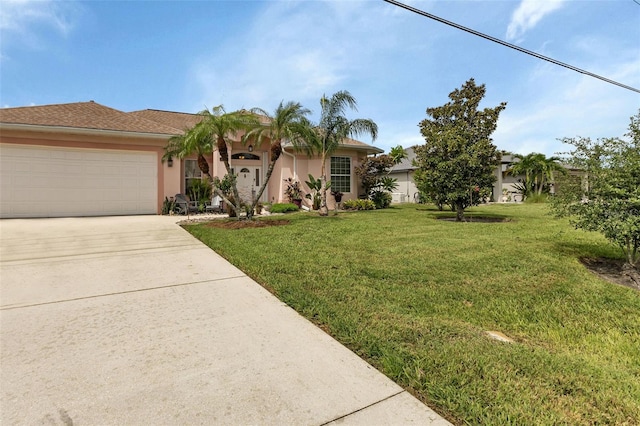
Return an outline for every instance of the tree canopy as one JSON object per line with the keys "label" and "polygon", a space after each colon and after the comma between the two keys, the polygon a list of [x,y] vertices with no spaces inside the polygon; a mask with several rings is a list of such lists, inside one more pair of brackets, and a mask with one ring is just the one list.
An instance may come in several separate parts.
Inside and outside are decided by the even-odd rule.
{"label": "tree canopy", "polygon": [[416,158],[415,165],[418,169],[414,175],[417,188],[439,206],[450,205],[457,213],[456,220],[462,221],[465,208],[478,204],[481,199],[489,194],[496,179],[495,170],[500,160],[500,153],[492,142],[491,135],[495,130],[500,112],[505,109],[507,103],[503,102],[496,107],[479,110],[479,105],[486,92],[485,85],[476,85],[474,79],[470,79],[459,88],[449,94],[450,101],[443,106],[427,108],[426,112],[428,117],[419,123],[421,133],[427,143],[415,147]]}
{"label": "tree canopy", "polygon": [[640,262],[640,110],[631,119],[626,139],[616,137],[599,139],[593,142],[590,138],[562,138],[563,142],[571,145],[575,148],[566,154],[566,161],[582,173],[579,179],[567,179],[559,185],[551,204],[555,213],[560,216],[568,216],[576,228],[601,233],[611,242],[619,246],[625,254],[627,273],[640,289],[640,277],[638,273]]}
{"label": "tree canopy", "polygon": [[355,173],[360,179],[363,190],[368,199],[372,200],[378,209],[388,207],[392,200],[391,192],[397,188],[397,179],[390,177],[389,174],[393,166],[400,163],[403,159],[407,157],[406,151],[399,145],[390,150],[389,154],[370,156],[363,160],[361,164],[355,168]]}

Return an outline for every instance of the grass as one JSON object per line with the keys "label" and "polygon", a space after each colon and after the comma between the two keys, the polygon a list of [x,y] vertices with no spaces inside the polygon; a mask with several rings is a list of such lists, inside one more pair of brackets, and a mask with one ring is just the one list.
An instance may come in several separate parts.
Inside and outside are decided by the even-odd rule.
{"label": "grass", "polygon": [[[284,301],[455,424],[640,424],[640,292],[609,283],[587,271],[577,259],[582,256],[622,257],[621,253],[598,235],[574,230],[565,221],[551,218],[544,204],[480,206],[469,210],[469,214],[508,219],[502,223],[459,223],[434,219],[451,214],[420,205],[405,205],[383,210],[344,213],[323,218],[306,212],[287,215],[291,225],[235,230],[208,228],[202,224],[185,227],[193,234]],[[485,331],[500,331],[515,341],[511,344],[489,339]]]}

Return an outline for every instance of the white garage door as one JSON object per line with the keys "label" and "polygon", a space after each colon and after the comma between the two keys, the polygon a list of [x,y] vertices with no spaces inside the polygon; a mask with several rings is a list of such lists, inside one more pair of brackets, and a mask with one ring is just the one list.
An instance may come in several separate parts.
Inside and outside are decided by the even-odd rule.
{"label": "white garage door", "polygon": [[98,150],[0,144],[0,218],[122,215],[153,214],[157,212],[157,153],[108,150]]}

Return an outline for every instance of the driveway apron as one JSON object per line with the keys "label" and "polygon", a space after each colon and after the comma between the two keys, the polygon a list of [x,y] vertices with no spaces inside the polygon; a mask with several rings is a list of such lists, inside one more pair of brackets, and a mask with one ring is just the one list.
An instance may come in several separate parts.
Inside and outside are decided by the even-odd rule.
{"label": "driveway apron", "polygon": [[113,217],[0,220],[0,424],[16,424],[155,424],[284,424],[307,425],[342,424],[449,424],[444,419],[298,314],[177,225],[174,216]]}

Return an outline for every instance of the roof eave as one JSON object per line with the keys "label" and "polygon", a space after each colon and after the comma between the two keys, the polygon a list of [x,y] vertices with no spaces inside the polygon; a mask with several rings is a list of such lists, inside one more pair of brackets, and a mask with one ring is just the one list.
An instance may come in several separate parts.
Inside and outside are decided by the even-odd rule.
{"label": "roof eave", "polygon": [[162,133],[152,133],[114,130],[58,126],[37,125],[14,123],[4,123],[0,122],[0,129],[5,130],[28,130],[42,132],[49,132],[65,134],[101,135],[106,136],[123,136],[135,138],[160,139],[165,140],[174,135]]}
{"label": "roof eave", "polygon": [[364,151],[368,154],[380,154],[384,153],[384,150],[380,148],[372,146],[366,146],[354,145],[344,144],[340,146],[351,149],[353,149],[359,151]]}

